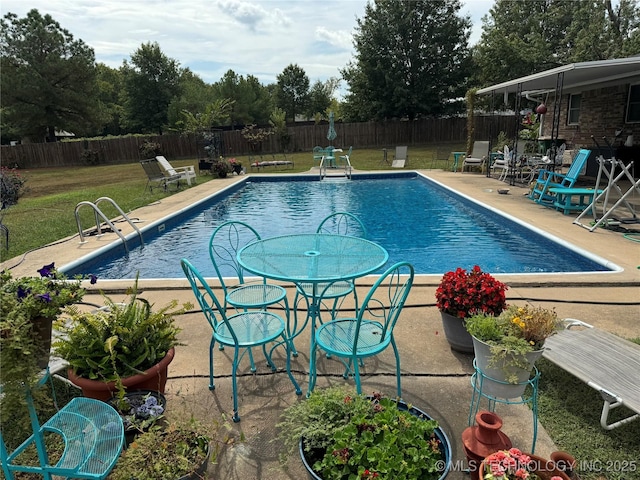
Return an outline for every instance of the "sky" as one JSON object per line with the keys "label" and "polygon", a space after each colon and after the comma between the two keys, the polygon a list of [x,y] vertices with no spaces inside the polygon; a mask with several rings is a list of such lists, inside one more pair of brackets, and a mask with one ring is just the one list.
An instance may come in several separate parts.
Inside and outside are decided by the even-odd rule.
{"label": "sky", "polygon": [[[2,15],[11,12],[22,18],[34,7],[42,15],[49,14],[76,39],[80,39],[94,49],[96,61],[118,69],[143,43],[157,42],[164,54],[198,75],[207,83],[218,82],[229,69],[242,76],[253,75],[264,85],[277,82],[276,78],[289,64],[297,64],[305,71],[312,85],[316,80],[324,81],[331,77],[340,78],[340,69],[353,59],[352,32],[356,25],[356,18],[362,18],[367,0],[86,0],[2,0],[0,7]],[[462,14],[470,16],[473,23],[470,45],[475,44],[480,39],[481,17],[489,12],[494,0],[463,0]]]}

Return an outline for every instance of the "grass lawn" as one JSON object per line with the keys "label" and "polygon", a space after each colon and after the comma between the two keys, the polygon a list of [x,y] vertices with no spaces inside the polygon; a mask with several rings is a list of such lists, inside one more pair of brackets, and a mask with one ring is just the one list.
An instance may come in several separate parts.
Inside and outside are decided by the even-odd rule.
{"label": "grass lawn", "polygon": [[[4,261],[34,249],[78,233],[74,215],[75,206],[82,201],[93,201],[102,196],[111,197],[126,213],[174,193],[155,190],[152,194],[144,190],[147,180],[141,166],[136,162],[131,164],[110,166],[95,166],[32,170],[24,172],[29,190],[17,204],[3,212],[3,222],[10,231],[9,250],[2,248],[0,258]],[[602,404],[599,393],[543,359],[539,366],[541,371],[539,409],[540,420],[560,449],[571,452],[579,461],[579,475],[584,480],[618,479],[640,480],[640,421],[636,421],[611,431],[605,431],[598,425]],[[434,145],[426,147],[410,146],[407,168],[451,168],[453,156],[446,160],[439,160],[441,149]],[[391,170],[390,165],[382,162],[383,153],[380,149],[361,150],[355,149],[352,154],[352,166],[359,170]],[[311,152],[287,154],[287,159],[294,162],[294,169],[261,168],[260,173],[291,173],[307,171],[314,165]],[[85,229],[95,226],[91,209],[81,209],[82,224]],[[171,161],[174,166],[197,165],[197,160]],[[197,184],[217,180],[212,175],[198,175]],[[118,213],[105,203],[104,212],[110,218],[116,217]],[[464,144],[445,145],[450,152],[464,150]],[[250,174],[248,157],[236,156]],[[620,409],[612,417],[629,413]],[[389,149],[388,158],[390,163],[394,152]],[[269,154],[263,160],[273,160]]]}

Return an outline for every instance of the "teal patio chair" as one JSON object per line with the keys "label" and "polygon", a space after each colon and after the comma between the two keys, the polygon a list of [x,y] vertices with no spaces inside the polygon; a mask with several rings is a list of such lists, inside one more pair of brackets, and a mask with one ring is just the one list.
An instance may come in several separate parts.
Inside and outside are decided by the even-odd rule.
{"label": "teal patio chair", "polygon": [[401,399],[400,355],[394,338],[393,331],[413,283],[414,269],[409,262],[398,262],[382,274],[372,287],[353,318],[337,318],[325,323],[318,328],[312,341],[310,357],[310,371],[309,392],[313,391],[317,377],[316,351],[319,347],[329,355],[340,358],[346,364],[345,379],[351,370],[355,379],[357,392],[361,394],[360,361],[365,358],[377,355],[391,345],[394,351],[396,361],[397,395]]}
{"label": "teal patio chair", "polygon": [[[9,480],[14,480],[16,472],[36,473],[46,480],[51,480],[53,476],[71,478],[101,480],[107,477],[115,465],[124,445],[124,429],[121,417],[113,407],[102,401],[80,397],[74,398],[41,426],[39,422],[30,387],[25,387],[28,411],[31,423],[32,434],[10,454],[0,431],[0,458],[4,475]],[[64,449],[55,466],[51,464],[48,451],[50,447],[45,443],[45,433],[58,434],[64,445]],[[37,465],[18,464],[24,451],[33,444],[37,453]],[[40,385],[44,384],[49,377],[49,371],[40,381]]]}
{"label": "teal patio chair", "polygon": [[[285,312],[289,312],[286,290],[280,286],[266,283],[264,278],[257,282],[245,282],[242,268],[237,261],[237,252],[246,245],[261,238],[255,229],[246,223],[238,221],[228,221],[217,227],[212,233],[209,243],[209,255],[224,293],[224,305],[225,310],[230,305],[238,309],[258,309],[265,308],[270,305],[281,304]],[[234,272],[238,283],[228,288],[223,273],[224,269]]]}
{"label": "teal patio chair", "polygon": [[[273,372],[276,368],[266,350],[266,344],[273,342],[279,342],[284,345],[286,352],[286,369],[289,377],[295,388],[296,394],[301,395],[301,389],[292,375],[290,367],[290,352],[289,343],[284,335],[285,329],[285,320],[280,316],[265,310],[242,311],[231,315],[227,315],[222,305],[197,269],[187,259],[181,259],[181,265],[200,307],[212,330],[212,334],[209,348],[209,390],[215,390],[213,354],[216,342],[234,349],[232,371],[233,409],[233,422],[241,421],[238,411],[237,384],[237,371],[239,363],[246,352],[251,352],[251,348],[260,346]],[[250,364],[254,370],[253,359]]]}
{"label": "teal patio chair", "polygon": [[557,173],[551,170],[540,170],[530,193],[529,198],[539,204],[548,205],[552,206],[555,199],[554,195],[549,194],[549,188],[572,188],[584,167],[591,153],[589,149],[580,149],[574,157],[570,167],[566,174]]}
{"label": "teal patio chair", "polygon": [[[358,217],[348,212],[336,212],[325,217],[316,229],[316,233],[348,235],[367,239],[367,232],[365,227]],[[354,282],[350,280],[331,283],[320,283],[316,285],[316,292],[323,292],[322,300],[333,300],[333,304],[330,308],[332,318],[334,317],[338,309],[345,297],[352,293],[354,294],[354,299],[357,309],[357,297]],[[294,323],[293,327],[289,327],[290,333],[298,331],[297,307],[300,301],[304,300],[309,311],[310,300],[313,296],[313,290],[314,286],[311,282],[297,285],[294,301]],[[297,357],[297,352],[292,342],[291,346],[293,355]],[[308,314],[304,323],[300,330],[304,329],[309,319]]]}

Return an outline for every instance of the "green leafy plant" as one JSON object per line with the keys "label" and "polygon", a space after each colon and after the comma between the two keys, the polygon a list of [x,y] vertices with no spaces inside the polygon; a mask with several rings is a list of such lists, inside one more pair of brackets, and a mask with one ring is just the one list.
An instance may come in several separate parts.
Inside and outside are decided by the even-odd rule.
{"label": "green leafy plant", "polygon": [[161,145],[157,142],[145,141],[139,145],[139,153],[141,159],[145,159],[154,158],[159,155],[162,155]]}
{"label": "green leafy plant", "polygon": [[500,314],[506,306],[506,295],[507,285],[499,281],[488,273],[482,271],[480,267],[476,265],[470,271],[460,268],[444,274],[436,291],[437,308],[446,313],[461,318],[466,318],[476,312],[483,312],[494,315]]}
{"label": "green leafy plant", "polygon": [[468,332],[473,336],[491,346],[491,355],[489,366],[501,366],[505,372],[508,380],[514,383],[518,379],[511,373],[513,368],[530,368],[526,357],[527,353],[542,349],[546,339],[560,329],[562,324],[554,310],[537,307],[511,305],[498,316],[478,313],[468,318],[465,325]]}
{"label": "green leafy plant", "polygon": [[109,478],[113,480],[129,480],[134,479],[141,480],[174,479],[195,473],[208,459],[208,455],[214,462],[217,454],[216,450],[211,453],[211,439],[202,425],[192,418],[189,422],[170,423],[165,429],[152,429],[136,437],[135,441],[123,452]]}
{"label": "green leafy plant", "polygon": [[80,276],[70,280],[62,273],[56,270],[54,262],[38,269],[39,277],[24,277],[13,279],[10,271],[5,270],[0,273],[0,298],[3,303],[15,299],[19,308],[31,319],[40,316],[50,318],[57,317],[65,306],[80,302],[85,294],[85,290],[81,284],[83,279],[88,278],[91,284],[96,284],[97,278],[94,274],[86,277]]}
{"label": "green leafy plant", "polygon": [[17,204],[18,200],[26,193],[26,186],[25,188],[26,179],[15,169],[10,169],[4,166],[0,168],[0,210],[7,208],[10,206]]}
{"label": "green leafy plant", "polygon": [[443,473],[437,469],[442,466],[443,455],[442,446],[434,433],[438,425],[436,421],[419,417],[399,408],[397,402],[375,393],[372,398],[356,394],[342,387],[315,390],[306,401],[297,402],[286,409],[279,425],[280,437],[290,453],[295,450],[301,437],[307,458],[312,460],[312,469],[325,480],[338,479],[374,478],[381,477],[398,479],[437,478]]}
{"label": "green leafy plant", "polygon": [[115,303],[110,298],[105,296],[105,307],[95,312],[84,312],[73,306],[66,309],[69,318],[56,321],[56,327],[62,335],[53,344],[56,354],[66,360],[77,375],[94,380],[114,381],[118,382],[121,378],[141,373],[160,361],[172,347],[178,344],[177,334],[181,331],[175,324],[175,316],[191,308],[191,304],[187,303],[178,308],[178,302],[174,300],[158,310],[154,310],[148,300],[138,297],[137,280],[129,293],[129,301],[124,304]]}
{"label": "green leafy plant", "polygon": [[233,167],[229,160],[225,159],[225,158],[221,156],[214,160],[212,166],[212,171],[216,173],[220,178],[224,178],[233,171]]}

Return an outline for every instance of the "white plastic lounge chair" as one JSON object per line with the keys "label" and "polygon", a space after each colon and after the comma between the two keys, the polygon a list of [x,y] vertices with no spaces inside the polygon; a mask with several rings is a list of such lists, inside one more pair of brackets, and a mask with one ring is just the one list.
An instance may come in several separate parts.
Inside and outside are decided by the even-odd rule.
{"label": "white plastic lounge chair", "polygon": [[394,158],[392,162],[392,167],[399,168],[404,168],[406,163],[408,159],[408,151],[407,153],[408,147],[406,146],[396,146]]}
{"label": "white plastic lounge chair", "polygon": [[[610,430],[634,420],[640,419],[640,379],[637,374],[640,370],[640,346],[634,343],[575,319],[565,319],[566,329],[548,338],[545,343],[544,357],[578,378],[600,393],[604,402],[600,422],[603,429]],[[635,413],[627,417],[610,424],[608,422],[609,411],[623,405]],[[572,329],[572,327],[583,327],[580,329]]]}
{"label": "white plastic lounge chair", "polygon": [[511,153],[509,147],[505,144],[504,149],[503,158],[496,158],[491,166],[491,174],[493,175],[497,170],[501,170],[499,180],[504,181],[507,177],[510,167],[511,163]]}
{"label": "white plastic lounge chair", "polygon": [[489,146],[489,141],[475,141],[473,145],[473,149],[470,156],[465,156],[463,161],[462,168],[462,172],[463,174],[466,166],[470,169],[473,167],[480,167],[481,171],[488,156]]}
{"label": "white plastic lounge chair", "polygon": [[191,186],[191,179],[195,180],[196,176],[194,166],[174,167],[170,164],[168,160],[163,156],[156,156],[156,159],[163,170],[165,170],[169,176],[173,176],[177,175],[181,178],[187,180],[187,185]]}

